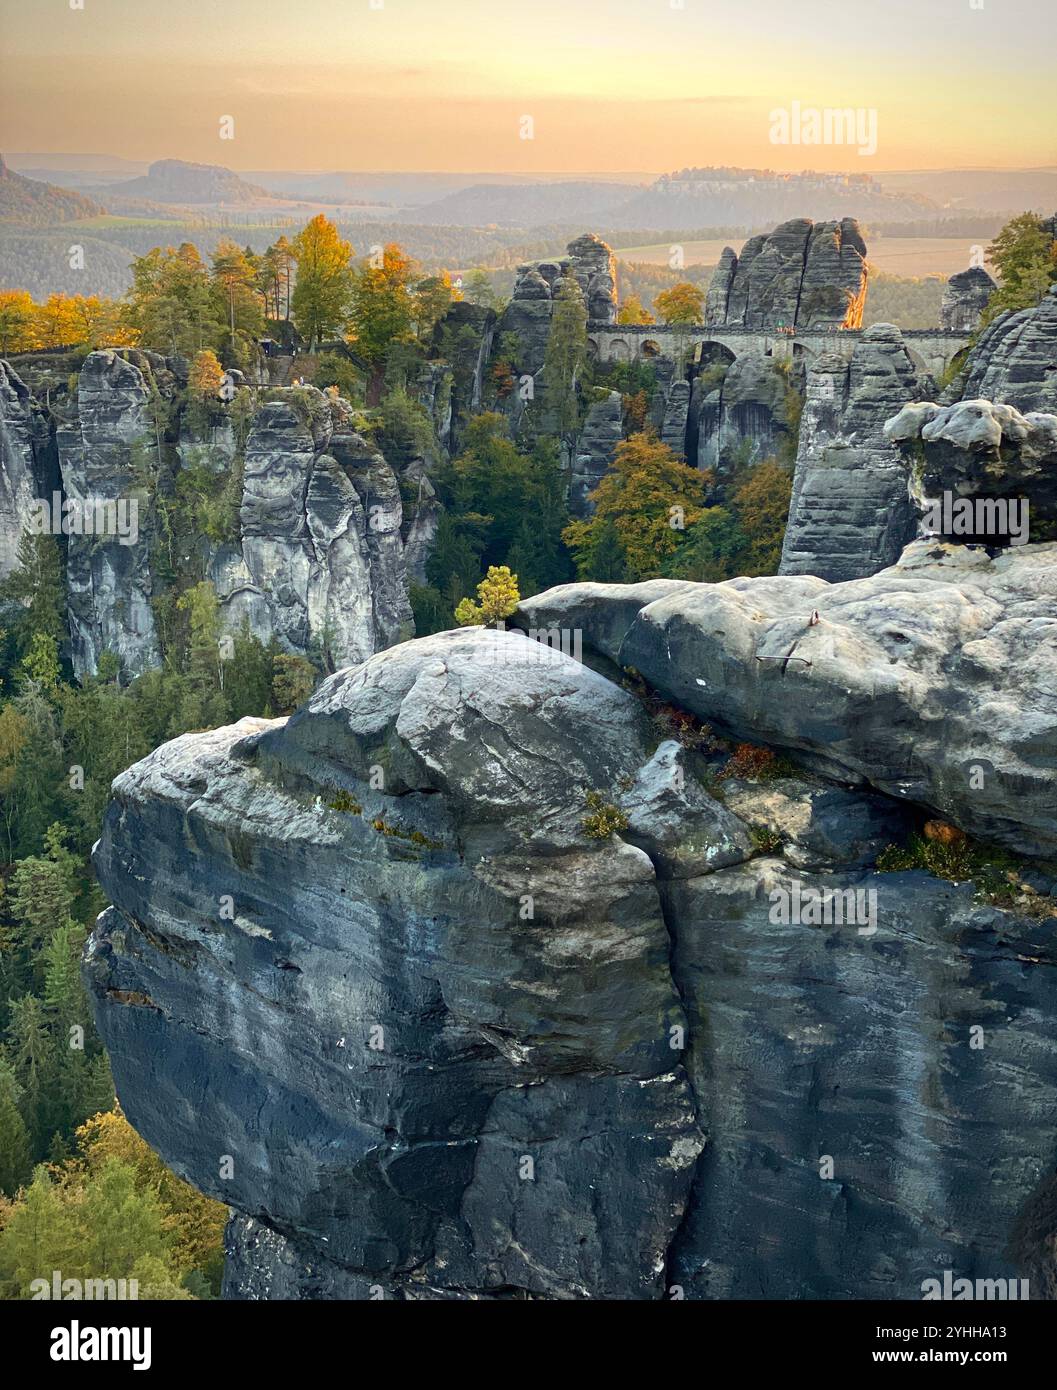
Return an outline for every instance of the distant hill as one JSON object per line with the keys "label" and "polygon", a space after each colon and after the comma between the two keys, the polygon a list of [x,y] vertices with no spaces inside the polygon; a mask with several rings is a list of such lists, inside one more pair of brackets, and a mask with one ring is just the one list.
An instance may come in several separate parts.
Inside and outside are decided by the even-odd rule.
{"label": "distant hill", "polygon": [[272,195],[262,187],[247,182],[225,167],[192,163],[167,158],[151,164],[146,175],[108,185],[98,191],[113,204],[125,201],[188,205],[252,203],[271,199]]}
{"label": "distant hill", "polygon": [[594,181],[564,182],[518,185],[480,184],[452,193],[433,202],[406,211],[404,216],[419,225],[480,226],[492,225],[533,227],[580,221],[585,224],[607,220],[639,190],[635,185]]}
{"label": "distant hill", "polygon": [[664,175],[649,184],[605,181],[549,181],[517,186],[488,182],[457,190],[426,204],[403,212],[402,217],[419,225],[544,227],[577,221],[611,229],[651,228],[671,230],[734,226],[750,229],[770,226],[793,217],[808,216],[817,220],[852,216],[881,222],[939,214],[939,206],[917,190],[887,190],[869,176],[812,173],[790,174],[731,168],[700,168]]}
{"label": "distant hill", "polygon": [[100,205],[76,192],[47,183],[27,178],[11,170],[0,155],[0,221],[28,225],[47,225],[100,215],[104,210]]}
{"label": "distant hill", "polygon": [[767,226],[799,216],[822,220],[853,216],[861,220],[883,221],[920,217],[937,211],[937,205],[918,191],[889,192],[868,176],[815,173],[781,174],[768,170],[747,170],[731,168],[699,168],[662,176],[652,185],[640,191],[620,208],[609,225],[617,227],[657,226],[676,230],[719,225]]}
{"label": "distant hill", "polygon": [[907,193],[923,193],[946,209],[970,208],[992,213],[1007,214],[1030,210],[1049,216],[1057,206],[1057,167],[1019,170],[944,170],[898,172],[879,172],[876,180],[889,191]]}

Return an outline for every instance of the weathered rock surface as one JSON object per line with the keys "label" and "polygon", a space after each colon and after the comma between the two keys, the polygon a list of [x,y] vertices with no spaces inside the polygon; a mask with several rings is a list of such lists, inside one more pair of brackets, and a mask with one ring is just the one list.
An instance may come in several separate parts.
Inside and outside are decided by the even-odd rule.
{"label": "weathered rock surface", "polygon": [[[203,572],[217,590],[222,626],[236,634],[245,620],[263,642],[275,637],[284,649],[303,653],[316,648],[335,666],[360,659],[412,633],[400,485],[383,457],[349,428],[347,407],[311,387],[262,404],[253,414],[242,461],[242,491],[237,533],[223,543],[201,541]],[[151,511],[142,478],[153,474],[169,487],[179,470],[197,467],[222,476],[238,467],[240,449],[232,418],[220,413],[206,428],[178,416],[173,427],[173,462],[169,461],[166,438],[149,413],[152,386],[172,390],[174,370],[154,354],[91,352],[79,376],[76,417],[58,424],[56,435],[64,498],[134,504],[138,507],[134,543],[115,535],[70,535],[66,570],[72,659],[77,676],[95,673],[100,654],[108,648],[118,656],[126,680],[160,663],[152,606]],[[14,389],[10,403],[11,477],[17,460],[25,504],[27,449],[32,451],[26,401]],[[407,539],[420,571],[436,526],[436,505],[427,496]]]}
{"label": "weathered rock surface", "polygon": [[809,574],[835,581],[865,577],[893,563],[916,530],[916,514],[908,494],[908,464],[884,433],[884,424],[906,404],[929,394],[932,379],[918,371],[897,328],[890,325],[873,325],[858,339],[850,363],[836,354],[820,353],[809,366],[792,495],[780,569],[781,574]]}
{"label": "weathered rock surface", "polygon": [[985,399],[1012,405],[1025,414],[1036,411],[1057,413],[1057,286],[1052,286],[1038,307],[998,316],[984,331],[968,357],[962,395],[964,399]]}
{"label": "weathered rock surface", "polygon": [[1037,412],[1024,416],[1012,406],[985,400],[962,400],[946,407],[920,401],[907,406],[885,426],[885,435],[902,450],[912,466],[912,493],[922,512],[946,492],[954,498],[981,496],[994,499],[1022,499],[1027,500],[1032,539],[1040,538],[1040,530],[1057,520],[1057,415]]}
{"label": "weathered rock surface", "polygon": [[706,295],[704,320],[707,325],[723,325],[727,323],[728,308],[730,293],[738,263],[738,256],[731,247],[725,247],[721,254],[715,270],[710,281]]}
{"label": "weathered rock surface", "polygon": [[569,491],[569,509],[574,517],[585,518],[593,514],[594,506],[588,496],[611,468],[616,450],[623,436],[623,407],[620,393],[612,390],[604,400],[595,402],[589,407],[578,439],[571,472]]}
{"label": "weathered rock surface", "polygon": [[686,450],[687,427],[691,390],[690,383],[684,379],[677,379],[671,383],[666,398],[660,438],[679,458],[685,460]]}
{"label": "weathered rock surface", "polygon": [[[919,1301],[927,1277],[1016,1277],[1033,1253],[1008,1249],[1052,1175],[1057,1132],[1057,1048],[1051,1030],[1053,925],[982,905],[968,885],[870,871],[878,847],[901,827],[897,801],[800,777],[762,785],[729,780],[723,805],[694,777],[694,756],[670,740],[651,751],[650,723],[637,699],[600,674],[514,634],[471,629],[404,644],[330,678],[295,717],[177,738],[119,777],[95,859],[113,903],[87,945],[85,971],[126,1114],[175,1169],[232,1206],[225,1287],[228,1298],[554,1298],[893,1297]],[[948,769],[943,738],[956,655],[938,650],[945,627],[984,660],[973,627],[1039,623],[1013,597],[1033,586],[1007,562],[966,566],[916,555],[900,575],[831,588],[814,579],[568,587],[530,601],[538,626],[578,621],[603,655],[631,655],[659,690],[692,685],[709,713],[734,710],[763,729],[798,719],[798,747],[825,736],[834,766],[891,720],[888,748],[906,775],[917,752]],[[786,650],[781,600],[822,605],[836,657],[797,691],[753,661],[753,637]],[[797,893],[846,894],[859,915],[813,923],[774,913]],[[591,840],[582,821],[589,788],[623,811],[626,829]],[[753,856],[750,825],[780,833],[786,858]],[[1013,809],[1033,828],[1038,808],[1025,778]],[[1053,750],[1053,673],[1039,675],[1049,689],[1049,735],[1036,720],[1035,741]],[[938,693],[926,711],[910,708],[929,680]],[[1039,580],[1036,601],[1053,613],[1056,595]],[[646,626],[670,644],[663,662]],[[904,775],[897,797],[921,790]]]}
{"label": "weathered rock surface", "polygon": [[563,275],[571,274],[579,286],[590,321],[606,325],[616,323],[616,259],[606,243],[593,234],[585,234],[569,243],[565,258],[526,263],[519,265],[511,299],[498,324],[497,336],[509,333],[516,334],[519,346],[518,367],[524,373],[535,375],[543,365],[556,292]]}
{"label": "weathered rock surface", "polygon": [[611,324],[616,322],[617,309],[616,294],[616,259],[610,247],[599,236],[587,232],[569,243],[567,249],[571,270],[580,285],[590,321]]}
{"label": "weathered rock surface", "polygon": [[866,248],[856,219],[816,223],[802,217],[780,224],[773,232],[748,238],[739,256],[725,247],[706,296],[706,324],[758,328],[790,327],[817,328],[835,327],[856,328],[861,325],[867,282]]}
{"label": "weathered rock surface", "polygon": [[41,428],[34,418],[30,391],[6,361],[0,359],[0,580],[17,567],[17,555],[21,536],[28,523],[31,505],[40,491],[35,453],[41,444]]}
{"label": "weathered rock surface", "polygon": [[946,331],[975,332],[991,293],[997,288],[996,283],[983,267],[971,267],[950,277],[945,288],[940,310],[941,327]]}
{"label": "weathered rock surface", "polygon": [[696,462],[698,467],[724,473],[736,465],[753,464],[776,455],[790,434],[788,403],[789,380],[771,357],[755,352],[746,352],[730,365],[720,385],[713,391],[700,393],[698,400]]}
{"label": "weathered rock surface", "polygon": [[[665,1254],[682,1217],[702,1140],[670,1030],[681,1023],[654,868],[646,852],[617,838],[592,842],[581,827],[587,788],[610,795],[649,763],[647,722],[638,701],[586,667],[558,655],[541,662],[523,636],[470,630],[403,645],[331,678],[290,721],[255,721],[170,742],[120,778],[97,855],[98,874],[116,905],[102,918],[87,957],[87,973],[129,1118],[181,1173],[325,1263],[393,1293],[653,1297],[662,1291]],[[685,833],[688,854],[709,855],[693,798],[661,797],[656,767],[641,783],[643,839],[661,826],[673,853]],[[232,1180],[218,1178],[221,1153],[234,1157]],[[371,766],[384,768],[385,792],[371,790]]]}
{"label": "weathered rock surface", "polygon": [[780,837],[783,857],[795,868],[816,870],[872,865],[887,846],[899,842],[905,830],[905,817],[899,805],[881,796],[818,782],[789,777],[761,783],[731,778],[723,783],[724,805],[743,821]]}
{"label": "weathered rock surface", "polygon": [[335,666],[358,660],[410,634],[412,627],[401,529],[402,509],[398,482],[383,458],[355,433],[333,433],[330,409],[321,393],[314,393],[318,409],[308,424],[284,401],[267,402],[256,415],[246,446],[243,498],[240,515],[243,561],[250,583],[219,594],[233,631],[246,615],[262,641],[276,636],[287,650],[306,651],[315,640],[322,643]]}
{"label": "weathered rock surface", "polygon": [[[1025,1208],[1052,1179],[1057,1130],[1057,1053],[1048,1030],[1055,949],[1052,928],[974,902],[973,890],[919,874],[799,874],[768,858],[705,877],[663,884],[674,939],[673,972],[685,1000],[692,1033],[688,1064],[710,1140],[688,1216],[674,1248],[669,1279],[691,1298],[922,1299],[924,1282],[950,1269],[955,1278],[1013,1278],[1028,1272],[1006,1253]],[[876,934],[856,925],[783,925],[772,920],[773,892],[817,891],[875,893]],[[1046,1296],[1032,1269],[1032,1295]]]}
{"label": "weathered rock surface", "polygon": [[114,533],[69,536],[66,577],[72,665],[78,677],[95,673],[100,654],[107,649],[116,655],[126,676],[134,676],[159,663],[160,655],[151,600],[153,589],[149,558],[152,536],[136,475],[137,455],[147,448],[153,431],[148,414],[149,388],[141,368],[112,351],[95,351],[86,358],[78,381],[76,421],[58,426],[57,441],[64,496],[87,503],[136,503],[135,535],[130,529],[126,540]]}
{"label": "weathered rock surface", "polygon": [[1027,855],[1053,856],[1057,849],[1057,704],[1057,545],[1033,545],[1005,550],[992,560],[977,548],[918,542],[908,547],[898,564],[868,579],[830,585],[814,577],[739,579],[717,584],[642,589],[640,610],[632,613],[636,586],[566,585],[525,601],[518,612],[527,626],[580,629],[584,645],[638,671],[661,692],[721,730],[795,751],[816,769],[841,782],[864,781],[892,796],[926,806],[968,831]]}

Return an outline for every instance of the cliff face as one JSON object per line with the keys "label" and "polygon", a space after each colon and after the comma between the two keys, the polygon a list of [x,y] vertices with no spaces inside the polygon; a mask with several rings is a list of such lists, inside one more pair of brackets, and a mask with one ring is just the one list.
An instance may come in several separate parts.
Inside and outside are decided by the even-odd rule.
{"label": "cliff face", "polygon": [[[1021,1217],[1051,1178],[1057,1142],[1057,1047],[1049,1024],[1053,918],[1002,909],[927,873],[877,874],[876,853],[931,808],[962,827],[1045,858],[1057,851],[1051,751],[1057,742],[1057,668],[1037,634],[1057,606],[1057,546],[1031,546],[991,561],[976,549],[919,545],[874,579],[831,585],[813,577],[561,588],[523,604],[519,624],[578,632],[598,662],[634,666],[653,688],[726,733],[796,751],[809,770],[766,785],[731,779],[720,802],[679,743],[657,740],[643,704],[604,675],[513,633],[466,630],[403,644],[333,677],[289,721],[253,722],[168,743],[117,780],[96,859],[111,901],[86,950],[86,975],[129,1119],[180,1173],[230,1204],[228,1291],[232,1297],[581,1297],[744,1296],[917,1297],[938,1268],[990,1278],[1014,1273],[1007,1249]],[[807,888],[875,894],[873,926],[777,920],[772,902]],[[612,804],[601,838],[591,838],[587,791]]]}
{"label": "cliff face", "polygon": [[402,511],[398,481],[384,459],[342,421],[339,411],[317,392],[312,394],[312,420],[305,424],[290,404],[266,403],[255,416],[246,445],[243,498],[240,510],[241,560],[216,565],[217,591],[231,631],[237,630],[244,615],[262,641],[276,636],[287,650],[303,651],[320,641],[334,665],[362,659],[413,631],[401,529]]}
{"label": "cliff face", "polygon": [[34,416],[30,392],[7,362],[0,360],[0,580],[16,568],[19,540],[34,498],[39,495],[41,482],[35,454],[41,443],[40,425]]}
{"label": "cliff face", "polygon": [[789,394],[793,387],[790,379],[771,358],[761,353],[746,352],[731,364],[720,382],[713,386],[707,376],[695,385],[695,400],[691,407],[691,416],[695,419],[697,444],[696,461],[698,467],[726,473],[736,465],[753,464],[776,455],[790,435]]}
{"label": "cliff face", "polygon": [[961,393],[963,399],[984,398],[1014,406],[1024,414],[1037,410],[1057,414],[1057,286],[1052,286],[1038,307],[998,316],[984,331],[968,357]]}
{"label": "cliff face", "polygon": [[1053,423],[1057,408],[1057,290],[1054,286],[1036,308],[1001,315],[984,330],[937,406],[935,382],[915,365],[897,328],[876,324],[862,335],[849,367],[822,353],[810,366],[781,572],[839,579],[868,576],[896,560],[903,545],[915,534],[929,498],[948,487],[958,496],[1028,497],[1036,523],[1054,520]]}
{"label": "cliff face", "polygon": [[[160,588],[153,569],[158,541],[153,520],[159,495],[169,499],[185,471],[200,467],[219,481],[242,471],[234,533],[227,541],[195,537],[203,572],[218,592],[222,628],[235,635],[245,621],[264,643],[275,637],[284,650],[303,653],[317,646],[334,666],[358,660],[413,633],[399,483],[384,457],[351,428],[348,407],[311,388],[270,393],[277,398],[255,405],[240,449],[232,414],[224,409],[206,426],[170,409],[176,380],[169,362],[153,353],[98,351],[87,356],[78,378],[74,409],[58,418],[55,430],[63,500],[101,508],[119,504],[133,525],[68,535],[66,574],[72,662],[78,677],[94,673],[103,650],[115,652],[127,680],[160,663],[153,602]],[[48,431],[22,383],[6,363],[0,363],[0,522],[0,575],[11,569],[33,499],[43,493],[51,508],[40,459]],[[420,573],[437,519],[423,480],[423,505],[407,535],[408,550]]]}
{"label": "cliff face", "polygon": [[[161,662],[151,601],[150,550],[153,538],[145,512],[141,519],[137,503],[136,526],[123,536],[113,534],[70,535],[67,556],[67,589],[73,665],[78,677],[96,672],[99,655],[107,648],[117,656],[126,675],[132,677]],[[86,359],[78,380],[76,420],[56,430],[65,497],[128,503],[142,491],[136,477],[137,449],[149,439],[153,430],[148,416],[149,388],[141,369],[112,352],[94,352]]]}
{"label": "cliff face", "polygon": [[791,499],[780,570],[782,574],[809,574],[833,581],[867,576],[894,562],[916,531],[916,514],[909,500],[907,463],[884,433],[884,424],[907,403],[930,393],[933,382],[914,365],[899,330],[890,325],[873,325],[857,343],[850,363],[835,354],[820,353],[809,366]]}

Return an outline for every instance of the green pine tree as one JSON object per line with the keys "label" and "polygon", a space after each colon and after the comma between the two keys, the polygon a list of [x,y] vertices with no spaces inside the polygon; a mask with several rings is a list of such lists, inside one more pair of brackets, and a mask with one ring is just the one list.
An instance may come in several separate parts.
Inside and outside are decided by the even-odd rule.
{"label": "green pine tree", "polygon": [[32,1169],[29,1135],[18,1106],[20,1090],[10,1065],[0,1056],[0,1194],[13,1196],[21,1185],[29,1180]]}

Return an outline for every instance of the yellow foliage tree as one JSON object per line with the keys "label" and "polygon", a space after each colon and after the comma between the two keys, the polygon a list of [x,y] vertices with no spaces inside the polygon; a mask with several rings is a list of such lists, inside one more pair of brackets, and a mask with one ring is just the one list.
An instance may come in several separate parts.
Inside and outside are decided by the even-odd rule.
{"label": "yellow foliage tree", "polygon": [[466,597],[460,602],[455,610],[455,617],[460,626],[497,623],[512,614],[520,601],[517,575],[513,574],[508,566],[490,566],[485,577],[477,586],[478,603]]}
{"label": "yellow foliage tree", "polygon": [[613,469],[591,494],[596,509],[590,520],[572,522],[562,534],[572,551],[581,574],[590,574],[597,549],[614,530],[624,554],[628,579],[635,581],[660,576],[665,561],[677,551],[688,529],[701,517],[712,474],[688,466],[652,433],[637,433],[617,446]]}
{"label": "yellow foliage tree", "polygon": [[166,1214],[162,1224],[169,1241],[173,1267],[182,1275],[191,1269],[202,1269],[220,1258],[227,1207],[204,1196],[169,1170],[159,1157],[129,1124],[116,1102],[113,1110],[96,1114],[76,1131],[81,1157],[80,1166],[89,1173],[98,1171],[111,1159],[118,1159],[135,1170],[138,1186],[152,1188]]}
{"label": "yellow foliage tree", "polygon": [[618,324],[636,326],[649,325],[655,322],[653,315],[645,308],[637,295],[631,295],[624,301],[619,310],[617,318]]}
{"label": "yellow foliage tree", "polygon": [[2,290],[0,294],[0,354],[12,354],[37,350],[45,346],[40,336],[36,307],[29,292],[18,290]]}
{"label": "yellow foliage tree", "polygon": [[190,393],[203,399],[216,398],[224,380],[224,373],[220,361],[211,349],[203,349],[196,353],[190,369],[188,387]]}
{"label": "yellow foliage tree", "polygon": [[753,468],[748,478],[734,494],[733,503],[742,530],[748,542],[747,568],[743,571],[751,576],[776,574],[780,559],[792,487],[792,475],[773,460],[765,460]]}
{"label": "yellow foliage tree", "polygon": [[676,325],[689,325],[701,323],[705,299],[704,292],[697,286],[689,282],[681,282],[657,294],[654,301],[656,310],[665,324]]}

